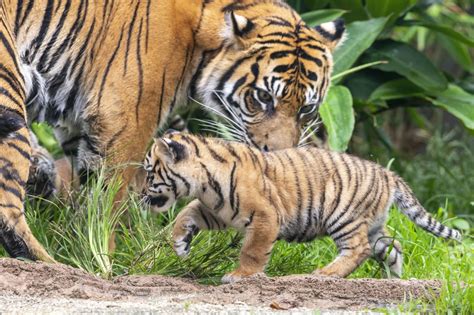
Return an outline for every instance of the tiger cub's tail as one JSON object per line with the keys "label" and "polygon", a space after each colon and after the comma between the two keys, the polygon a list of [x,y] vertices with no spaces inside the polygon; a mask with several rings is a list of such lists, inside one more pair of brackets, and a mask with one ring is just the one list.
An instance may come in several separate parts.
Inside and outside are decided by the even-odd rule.
{"label": "tiger cub's tail", "polygon": [[410,220],[422,228],[435,235],[443,238],[461,241],[462,237],[459,231],[445,226],[433,218],[424,208],[417,199],[412,191],[402,179],[397,178],[396,183],[396,189],[394,197],[394,201],[398,206],[401,212],[408,216]]}

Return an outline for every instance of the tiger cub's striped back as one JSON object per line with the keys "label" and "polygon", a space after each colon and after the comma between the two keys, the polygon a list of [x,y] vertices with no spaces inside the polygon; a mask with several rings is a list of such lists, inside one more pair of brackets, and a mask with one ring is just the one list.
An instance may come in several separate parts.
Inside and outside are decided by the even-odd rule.
{"label": "tiger cub's striped back", "polygon": [[332,237],[339,249],[339,255],[335,261],[317,272],[323,275],[346,277],[369,256],[386,261],[394,273],[402,274],[402,255],[400,243],[387,236],[384,226],[391,203],[396,203],[401,211],[419,226],[434,234],[445,238],[460,239],[460,233],[439,223],[422,207],[405,182],[395,174],[374,163],[352,156],[309,147],[264,153],[245,145],[189,135],[174,133],[156,141],[145,162],[148,178],[144,197],[156,211],[166,211],[176,199],[186,196],[198,198],[179,213],[174,229],[175,250],[180,256],[189,253],[191,237],[201,229],[222,229],[233,227],[246,232],[239,268],[222,280],[229,282],[262,271],[267,261],[274,243],[278,239],[301,242],[312,240],[318,236],[327,235]]}

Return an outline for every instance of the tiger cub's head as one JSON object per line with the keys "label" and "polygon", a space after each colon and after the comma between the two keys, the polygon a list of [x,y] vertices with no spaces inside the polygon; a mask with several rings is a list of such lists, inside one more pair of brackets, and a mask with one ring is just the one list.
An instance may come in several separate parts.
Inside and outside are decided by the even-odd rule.
{"label": "tiger cub's head", "polygon": [[[243,140],[265,150],[273,150],[296,146],[299,142],[302,128],[316,118],[318,109],[328,90],[333,65],[332,54],[342,39],[345,31],[344,24],[341,19],[314,27],[308,26],[295,11],[283,2],[275,1],[245,1],[252,4],[244,5],[236,4],[225,9],[221,34],[221,45],[201,68],[197,91],[204,103],[208,104],[233,120],[234,133]],[[204,23],[212,18],[204,16]],[[198,38],[205,40],[205,33]]]}
{"label": "tiger cub's head", "polygon": [[177,132],[170,132],[161,138],[155,139],[153,144],[144,161],[144,168],[147,173],[146,182],[142,193],[143,201],[150,206],[151,210],[158,213],[167,211],[180,197],[184,197],[191,196],[194,188],[191,182],[191,178],[199,178],[201,171],[197,168],[193,168],[190,164],[193,159],[188,156],[194,153],[186,147],[186,143],[183,143],[181,134]]}

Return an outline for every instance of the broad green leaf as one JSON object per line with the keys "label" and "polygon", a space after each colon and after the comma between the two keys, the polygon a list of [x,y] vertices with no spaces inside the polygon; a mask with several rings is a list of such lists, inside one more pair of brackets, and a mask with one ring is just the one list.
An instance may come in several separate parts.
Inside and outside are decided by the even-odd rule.
{"label": "broad green leaf", "polygon": [[326,22],[332,21],[342,16],[346,11],[342,10],[334,9],[326,9],[328,10],[323,10],[313,11],[306,13],[302,14],[301,16],[306,23],[310,26],[316,26]]}
{"label": "broad green leaf", "polygon": [[350,92],[346,87],[340,86],[334,86],[330,88],[327,98],[320,109],[320,114],[329,136],[329,145],[332,150],[342,152],[346,150],[354,129],[355,120],[354,119],[353,100]]}
{"label": "broad green leaf", "polygon": [[366,0],[366,5],[365,7],[368,14],[371,18],[390,16],[388,24],[392,24],[397,19],[404,14],[414,6],[419,0]]}
{"label": "broad green leaf", "polygon": [[467,128],[474,130],[474,95],[468,93],[456,85],[450,84],[447,90],[439,92],[435,92],[431,94],[437,98],[431,100],[434,104],[438,106],[443,108],[462,121]]}
{"label": "broad green leaf", "polygon": [[474,72],[474,66],[470,51],[469,51],[468,47],[457,41],[449,37],[442,34],[437,34],[437,39],[438,37],[439,42],[446,50],[457,63],[461,67],[465,70],[469,72]]}
{"label": "broad green leaf", "polygon": [[404,98],[408,97],[421,96],[424,94],[422,89],[406,79],[397,79],[386,83],[379,86],[376,90],[372,92],[371,96],[369,97],[369,101],[384,100],[390,100]]}
{"label": "broad green leaf", "polygon": [[[352,96],[354,100],[363,100],[365,105],[372,92],[380,86],[384,82],[382,77],[374,71],[370,70],[356,73],[350,76],[345,80],[344,85],[350,89]],[[356,110],[357,103],[358,102],[354,102],[354,107]],[[383,74],[383,72],[379,72]]]}
{"label": "broad green leaf", "polygon": [[369,50],[367,61],[387,60],[389,63],[376,66],[378,69],[389,72],[395,72],[405,77],[415,84],[428,91],[441,91],[447,88],[447,81],[443,74],[433,64],[427,57],[408,44],[388,40],[378,42]]}
{"label": "broad green leaf", "polygon": [[426,22],[420,21],[404,21],[401,26],[405,26],[409,27],[414,26],[419,26],[424,27],[429,29],[443,34],[453,39],[471,47],[474,47],[474,39],[468,37],[452,28],[445,25]]}
{"label": "broad green leaf", "polygon": [[345,16],[346,21],[365,20],[369,18],[368,17],[365,9],[362,0],[330,0],[330,5],[331,3],[332,8],[336,8],[340,9],[347,10],[348,12]]}
{"label": "broad green leaf", "polygon": [[468,231],[470,230],[470,225],[468,221],[464,219],[460,218],[455,218],[455,219],[451,221],[452,226],[456,228],[461,230]]}
{"label": "broad green leaf", "polygon": [[[357,60],[362,54],[366,50],[372,45],[384,28],[387,18],[379,18],[366,21],[350,23],[347,27],[347,40],[336,51],[334,55],[334,67],[333,76],[349,69]],[[382,57],[380,60],[384,60]],[[374,61],[379,61],[377,60],[371,60]]]}
{"label": "broad green leaf", "polygon": [[324,8],[325,7],[326,7],[329,2],[329,0],[320,0],[316,1],[312,0],[304,0],[304,6],[309,9],[309,11],[319,10]]}

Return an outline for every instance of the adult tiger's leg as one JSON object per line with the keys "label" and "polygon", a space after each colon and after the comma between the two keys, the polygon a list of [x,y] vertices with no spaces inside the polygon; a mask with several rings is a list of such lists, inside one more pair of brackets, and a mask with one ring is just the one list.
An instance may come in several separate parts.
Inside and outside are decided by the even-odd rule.
{"label": "adult tiger's leg", "polygon": [[31,150],[29,134],[26,124],[25,89],[23,79],[19,67],[19,58],[11,34],[10,24],[4,6],[6,2],[0,2],[0,50],[0,242],[12,257],[24,257],[34,260],[38,259],[49,262],[54,262],[54,259],[50,257],[31,232],[25,219],[24,212],[25,185],[28,178]]}

